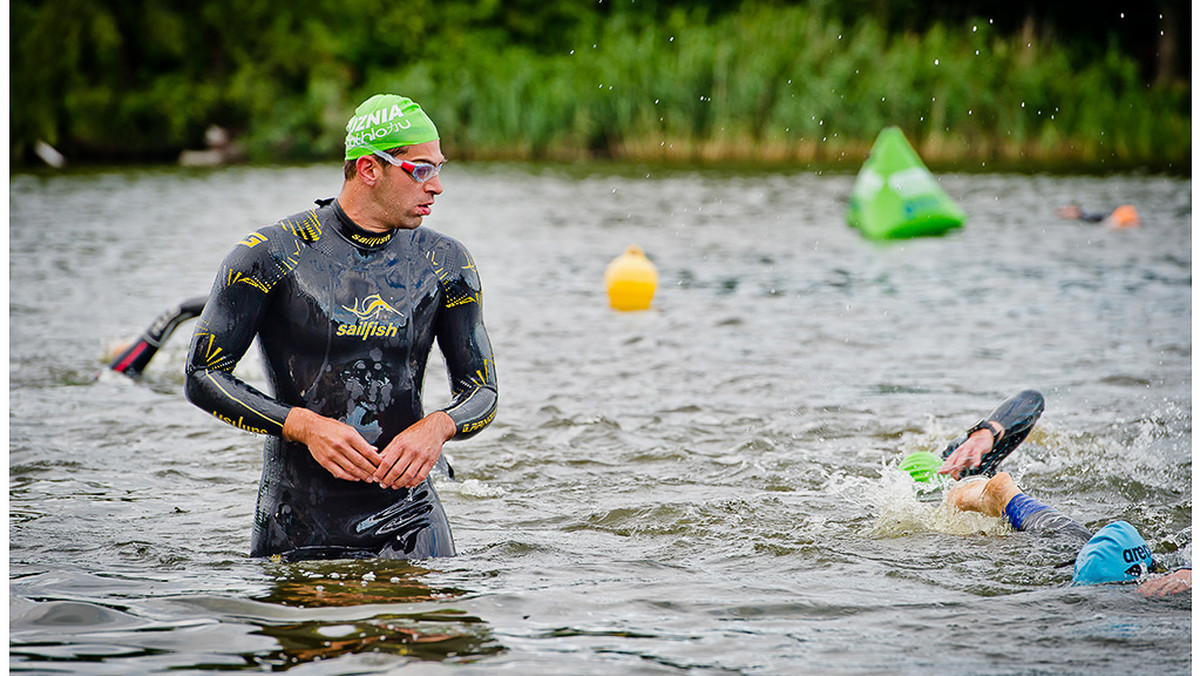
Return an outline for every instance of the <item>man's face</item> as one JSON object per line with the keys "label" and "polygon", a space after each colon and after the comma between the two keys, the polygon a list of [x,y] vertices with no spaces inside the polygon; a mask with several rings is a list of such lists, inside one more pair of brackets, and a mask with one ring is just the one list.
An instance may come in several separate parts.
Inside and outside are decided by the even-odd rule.
{"label": "man's face", "polygon": [[[436,195],[443,193],[440,177],[436,175],[422,183],[416,181],[409,172],[401,167],[390,165],[381,158],[375,158],[383,167],[382,179],[379,185],[381,203],[388,214],[388,220],[394,229],[414,229],[420,226],[424,217],[430,215]],[[445,161],[440,149],[440,142],[436,140],[411,146],[398,159],[416,163],[420,162],[439,165]]]}

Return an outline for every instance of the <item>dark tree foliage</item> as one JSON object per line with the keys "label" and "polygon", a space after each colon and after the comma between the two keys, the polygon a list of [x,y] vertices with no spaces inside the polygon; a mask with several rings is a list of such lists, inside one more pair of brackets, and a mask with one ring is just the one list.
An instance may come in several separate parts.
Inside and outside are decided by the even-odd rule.
{"label": "dark tree foliage", "polygon": [[32,162],[34,142],[44,139],[74,159],[98,161],[159,161],[203,145],[205,129],[215,123],[244,139],[252,156],[281,159],[325,157],[335,153],[341,138],[336,125],[365,93],[394,86],[398,77],[419,78],[423,64],[480,64],[515,52],[538,56],[566,54],[598,31],[603,22],[622,21],[634,31],[675,22],[711,22],[748,10],[806,6],[817,16],[850,27],[868,17],[892,35],[916,34],[981,18],[989,20],[995,33],[1066,46],[1077,63],[1106,59],[1114,47],[1135,58],[1147,87],[1190,86],[1190,4],[1182,0],[1047,2],[1030,0],[807,0],[803,2],[707,0],[370,0],[351,3],[332,0],[206,0],[197,3],[162,0],[13,0],[10,9],[11,89],[10,155],[15,165]]}

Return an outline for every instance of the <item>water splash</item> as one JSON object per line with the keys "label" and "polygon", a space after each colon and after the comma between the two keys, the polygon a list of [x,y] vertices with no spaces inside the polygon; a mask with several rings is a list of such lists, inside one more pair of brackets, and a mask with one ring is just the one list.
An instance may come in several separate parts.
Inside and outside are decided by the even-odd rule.
{"label": "water splash", "polygon": [[[874,517],[864,535],[878,538],[895,537],[924,532],[933,532],[954,535],[968,535],[972,534],[1001,535],[1012,531],[1003,520],[975,513],[959,511],[938,498],[942,491],[929,492],[928,484],[921,484],[913,480],[911,476],[893,466],[881,467],[879,478],[852,476],[833,477],[826,488],[850,501],[866,506]],[[948,489],[956,482],[949,480],[944,488]]]}
{"label": "water splash", "polygon": [[468,479],[461,482],[441,482],[437,484],[438,491],[443,493],[452,492],[462,496],[473,498],[492,498],[504,496],[506,492],[503,487],[488,484],[476,479]]}

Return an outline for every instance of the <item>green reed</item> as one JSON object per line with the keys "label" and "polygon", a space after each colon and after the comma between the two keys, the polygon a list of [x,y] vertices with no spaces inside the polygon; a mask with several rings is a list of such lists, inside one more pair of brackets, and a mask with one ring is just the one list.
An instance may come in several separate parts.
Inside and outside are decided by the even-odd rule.
{"label": "green reed", "polygon": [[132,7],[106,0],[22,0],[13,6],[13,95],[10,156],[29,161],[38,138],[82,156],[166,159],[202,143],[203,131],[212,122],[230,128],[253,161],[338,157],[350,109],[374,92],[395,90],[419,101],[433,114],[451,156],[481,158],[585,159],[596,157],[658,161],[734,160],[759,163],[860,163],[881,128],[898,124],[929,164],[1034,169],[1060,163],[1101,168],[1147,167],[1190,172],[1190,82],[1151,87],[1133,59],[1113,46],[1092,62],[1053,39],[1003,36],[985,19],[935,26],[921,33],[889,33],[870,16],[848,25],[823,13],[819,3],[800,5],[743,3],[738,10],[710,15],[700,8],[654,11],[633,3],[624,8],[588,9],[568,1],[497,3],[368,0],[362,11],[347,11],[343,2],[318,0],[299,6],[268,0]]}
{"label": "green reed", "polygon": [[428,103],[450,147],[465,156],[543,158],[601,156],[663,160],[752,159],[785,162],[860,160],[881,128],[898,124],[930,162],[996,161],[1012,164],[1063,161],[1113,165],[1184,163],[1191,154],[1188,88],[1156,89],[1144,85],[1132,60],[1111,48],[1100,62],[1078,64],[1064,48],[999,36],[983,18],[952,28],[940,25],[924,34],[888,35],[870,18],[846,27],[802,7],[750,7],[708,23],[679,10],[657,25],[640,24],[635,16],[618,14],[581,29],[567,53],[541,54],[519,47],[498,51],[465,49],[398,70],[381,81]]}

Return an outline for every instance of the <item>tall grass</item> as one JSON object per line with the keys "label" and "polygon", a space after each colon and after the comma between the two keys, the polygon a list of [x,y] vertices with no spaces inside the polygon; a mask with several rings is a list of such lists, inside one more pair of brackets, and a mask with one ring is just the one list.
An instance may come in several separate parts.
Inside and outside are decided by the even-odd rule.
{"label": "tall grass", "polygon": [[729,159],[778,162],[860,160],[881,128],[899,124],[928,162],[1030,163],[1059,162],[1120,165],[1182,163],[1190,157],[1190,114],[1187,88],[1156,89],[1143,85],[1133,61],[1111,48],[1101,62],[1079,64],[1054,45],[1000,37],[983,18],[957,27],[937,26],[925,34],[888,35],[870,18],[846,27],[805,7],[751,7],[710,23],[693,14],[678,11],[661,24],[648,26],[620,13],[579,33],[572,51],[546,55],[515,47],[501,52],[465,49],[406,67],[369,85],[402,91],[425,103],[437,120],[445,141],[457,154],[478,157],[566,158],[599,155],[623,158],[675,160]]}
{"label": "tall grass", "polygon": [[[335,0],[313,0],[300,8],[279,0],[234,0],[136,6],[105,0],[22,0],[13,7],[13,91],[10,156],[20,162],[40,138],[71,152],[111,157],[168,158],[203,141],[203,130],[213,122],[230,128],[252,160],[336,158],[343,144],[344,122],[358,102],[379,91],[401,92],[424,104],[438,124],[448,151],[456,157],[573,159],[595,157],[665,161],[734,160],[759,163],[860,162],[882,127],[900,125],[927,162],[1038,167],[1063,161],[1103,167],[1145,166],[1190,171],[1190,83],[1150,87],[1131,58],[1113,46],[1089,63],[1052,39],[1003,36],[985,19],[935,26],[921,33],[889,33],[870,16],[845,24],[821,10],[826,3],[741,3],[737,9],[709,16],[700,8],[653,11],[631,4],[624,9],[582,9],[572,1],[495,3],[368,0],[355,12]],[[504,31],[493,26],[498,16],[510,24]]]}

